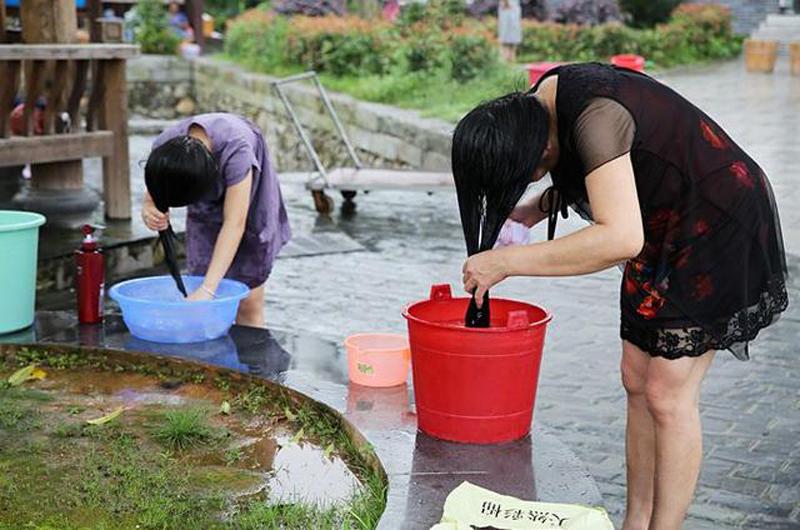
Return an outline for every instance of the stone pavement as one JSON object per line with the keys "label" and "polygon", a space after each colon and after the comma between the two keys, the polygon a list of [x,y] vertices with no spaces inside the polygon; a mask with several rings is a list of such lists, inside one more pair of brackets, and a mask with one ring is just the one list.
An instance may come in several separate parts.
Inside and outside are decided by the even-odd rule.
{"label": "stone pavement", "polygon": [[[665,80],[710,114],[762,165],[772,181],[780,208],[792,280],[790,309],[777,325],[763,332],[752,348],[752,361],[744,363],[725,352],[719,353],[707,378],[702,399],[705,460],[699,487],[686,529],[765,528],[800,528],[800,366],[800,298],[800,189],[796,164],[800,157],[800,78],[790,78],[783,63],[774,75],[747,75],[741,63],[734,62],[664,75]],[[331,221],[316,217],[309,196],[299,185],[297,176],[288,175],[282,180],[295,232],[342,230],[369,249],[365,252],[279,260],[267,285],[266,306],[269,325],[313,333],[339,340],[354,332],[406,329],[400,312],[405,304],[427,296],[431,284],[449,282],[457,288],[465,252],[454,195],[378,192],[358,197],[358,212],[353,218],[336,214]],[[552,428],[585,461],[598,482],[608,508],[618,525],[624,509],[624,393],[619,381],[618,296],[620,275],[617,269],[579,278],[545,279],[511,279],[493,291],[497,294],[540,303],[553,311],[555,317],[549,329],[535,417]],[[582,225],[574,216],[559,225],[560,234]],[[535,231],[535,238],[544,238],[543,226]]]}
{"label": "stone pavement", "polygon": [[[777,325],[763,332],[751,349],[753,361],[742,363],[726,352],[719,353],[707,377],[701,402],[704,425],[705,460],[698,491],[686,529],[800,529],[800,363],[797,358],[800,350],[800,187],[795,166],[800,157],[800,77],[789,77],[784,59],[774,75],[747,75],[739,61],[667,74],[662,78],[714,117],[764,168],[771,180],[779,203],[792,278],[789,309]],[[403,305],[427,296],[431,284],[448,282],[457,288],[465,252],[454,194],[379,192],[359,196],[356,216],[317,217],[300,175],[285,174],[282,184],[295,234],[345,233],[366,248],[363,252],[279,259],[267,285],[266,304],[269,325],[340,341],[350,333],[385,330],[404,331]],[[492,292],[548,306],[555,318],[549,328],[534,419],[545,423],[585,461],[600,486],[607,507],[619,525],[624,508],[624,394],[619,379],[618,298],[620,275],[616,269],[578,278],[509,280]],[[149,138],[131,138],[132,170],[142,172],[137,161],[146,157]],[[583,225],[576,215],[559,224],[559,234]],[[534,230],[535,239],[545,239],[544,226]]]}

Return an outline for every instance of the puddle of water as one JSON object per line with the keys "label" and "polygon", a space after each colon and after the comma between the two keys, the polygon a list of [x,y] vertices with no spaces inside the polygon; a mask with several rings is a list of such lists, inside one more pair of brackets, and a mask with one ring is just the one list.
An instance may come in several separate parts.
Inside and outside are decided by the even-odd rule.
{"label": "puddle of water", "polygon": [[132,373],[105,373],[83,370],[71,370],[54,374],[42,381],[40,389],[98,399],[111,403],[118,403],[125,406],[146,405],[164,405],[177,406],[192,401],[208,400],[214,402],[222,401],[222,393],[215,389],[207,386],[166,381],[160,382],[152,376]]}
{"label": "puddle of water", "polygon": [[[299,503],[320,507],[346,504],[360,487],[358,479],[341,458],[334,454],[330,455],[310,441],[297,442],[293,439],[294,433],[267,417],[234,414],[230,416],[212,415],[209,419],[213,425],[227,429],[230,436],[223,445],[185,454],[185,461],[201,473],[207,472],[216,477],[231,475],[231,481],[224,479],[233,497],[261,494],[274,504]],[[61,413],[72,405],[88,405],[87,409],[79,414],[91,416],[120,405],[130,408],[153,406],[181,407],[216,406],[225,398],[221,392],[210,386],[159,380],[155,377],[132,373],[102,373],[81,369],[53,372],[36,387],[57,397],[47,407]],[[143,417],[134,414],[134,422],[139,423]]]}
{"label": "puddle of water", "polygon": [[278,437],[280,447],[275,455],[272,465],[274,471],[267,483],[269,500],[277,504],[286,503],[302,503],[324,507],[345,504],[360,486],[358,479],[339,457],[326,457],[324,450],[310,444],[294,443],[290,438]]}

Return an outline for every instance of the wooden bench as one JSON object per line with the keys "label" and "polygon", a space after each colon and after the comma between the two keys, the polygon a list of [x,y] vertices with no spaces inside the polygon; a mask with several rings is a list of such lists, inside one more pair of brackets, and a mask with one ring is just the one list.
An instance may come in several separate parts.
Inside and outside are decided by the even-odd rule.
{"label": "wooden bench", "polygon": [[[51,164],[93,157],[103,157],[103,189],[107,217],[118,219],[131,218],[127,111],[126,60],[138,54],[138,46],[109,44],[45,44],[37,45],[8,44],[0,46],[0,131],[0,167],[28,164]],[[21,136],[11,136],[10,115],[14,101],[21,93],[25,104]],[[39,97],[47,99],[44,114],[44,135],[34,135],[34,106]],[[68,131],[57,132],[56,118],[63,113],[68,114],[71,127]],[[90,80],[91,86],[84,128],[80,105]],[[54,165],[50,182],[58,179],[58,166]]]}

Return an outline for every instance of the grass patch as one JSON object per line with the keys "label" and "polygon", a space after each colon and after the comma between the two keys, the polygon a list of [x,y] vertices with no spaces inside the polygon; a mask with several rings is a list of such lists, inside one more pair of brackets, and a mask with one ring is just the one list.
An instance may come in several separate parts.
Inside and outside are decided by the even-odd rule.
{"label": "grass patch", "polygon": [[59,438],[75,438],[81,436],[83,433],[83,425],[78,423],[70,423],[64,422],[56,425],[56,426],[52,433],[54,437]]}
{"label": "grass patch", "polygon": [[270,505],[263,503],[254,503],[241,513],[236,516],[234,525],[237,529],[246,530],[256,530],[278,528],[288,530],[304,530],[311,529],[320,530],[345,529],[357,528],[350,525],[343,520],[340,511],[335,509],[322,510],[313,507],[296,504]]}
{"label": "grass patch", "polygon": [[9,401],[2,401],[0,404],[0,427],[12,429],[17,427],[25,416],[26,410],[17,403]]}
{"label": "grass patch", "polygon": [[16,431],[27,431],[37,427],[40,423],[39,413],[33,404],[19,398],[19,394],[12,399],[9,394],[17,394],[11,389],[0,390],[0,429],[6,429]]}
{"label": "grass patch", "polygon": [[67,408],[67,413],[71,415],[77,415],[85,411],[87,409],[86,408],[80,405],[72,405]]}
{"label": "grass patch", "polygon": [[[227,430],[213,426],[217,421],[211,417],[218,404],[193,409],[152,406],[104,425],[86,425],[73,415],[84,413],[84,408],[60,397],[37,392],[29,387],[11,399],[4,398],[22,389],[0,389],[0,412],[14,427],[0,426],[0,530],[21,528],[54,529],[166,529],[265,528],[374,529],[385,505],[386,479],[369,446],[353,442],[340,418],[321,405],[299,399],[285,389],[202,368],[185,367],[164,359],[143,360],[110,352],[11,349],[0,347],[0,359],[3,372],[34,363],[48,368],[48,377],[57,378],[59,371],[72,369],[146,374],[159,379],[213,384],[224,392],[234,414],[257,414],[273,421],[284,422],[321,447],[331,447],[357,475],[363,487],[345,507],[329,510],[303,505],[272,506],[261,498],[232,500],[231,492],[244,491],[254,478],[252,471],[223,466],[197,467],[195,455],[180,452],[198,448],[200,456],[216,452],[227,463],[234,464],[244,456],[235,450],[225,451],[223,441]],[[62,406],[37,409],[37,403],[54,399]],[[16,434],[23,428],[27,430],[23,436]]]}
{"label": "grass patch", "polygon": [[[390,73],[383,75],[349,76],[340,77],[324,73],[320,74],[320,80],[327,89],[347,94],[360,100],[391,105],[407,109],[418,110],[422,116],[439,118],[454,122],[461,118],[466,112],[481,102],[517,90],[524,90],[528,89],[527,74],[522,68],[500,64],[476,78],[465,82],[459,82],[445,75],[432,75],[426,72],[410,73]],[[217,57],[227,61],[239,63],[251,70],[263,72],[278,77],[291,75],[303,72],[306,68],[296,67],[275,66],[266,71],[247,59],[223,54]]]}
{"label": "grass patch", "polygon": [[163,412],[160,419],[160,423],[153,428],[152,433],[155,439],[170,450],[183,451],[196,447],[209,444],[220,436],[219,432],[211,427],[208,423],[208,413],[201,409],[175,409]]}
{"label": "grass patch", "polygon": [[224,454],[224,460],[227,466],[233,465],[239,462],[244,458],[244,454],[241,448],[237,447],[236,448],[228,449]]}
{"label": "grass patch", "polygon": [[445,76],[431,76],[423,73],[413,74],[358,77],[337,77],[322,74],[321,78],[326,87],[336,91],[346,93],[360,100],[389,104],[408,109],[418,109],[423,116],[440,118],[450,121],[456,121],[480,102],[517,90],[527,90],[527,75],[523,70],[503,65],[499,65],[477,78],[466,82],[459,82]]}

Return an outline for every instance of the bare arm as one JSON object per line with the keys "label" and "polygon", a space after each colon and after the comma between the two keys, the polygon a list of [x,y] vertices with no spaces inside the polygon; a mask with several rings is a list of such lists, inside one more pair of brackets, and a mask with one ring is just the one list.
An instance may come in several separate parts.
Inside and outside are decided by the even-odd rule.
{"label": "bare arm", "polygon": [[[242,181],[226,189],[223,210],[223,223],[215,244],[209,266],[204,279],[203,286],[211,292],[215,292],[221,280],[227,272],[237,252],[245,229],[249,207],[252,182],[252,169]],[[188,297],[192,299],[200,299],[204,298],[199,291]]]}
{"label": "bare arm", "polygon": [[626,154],[598,168],[586,177],[586,184],[595,224],[558,239],[522,246],[504,248],[480,253],[468,259],[464,266],[464,286],[468,293],[477,288],[475,294],[477,301],[482,301],[483,293],[492,286],[508,276],[566,276],[592,273],[609,267],[638,255],[644,243],[643,227],[630,156]]}

